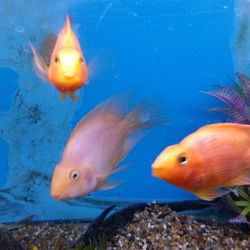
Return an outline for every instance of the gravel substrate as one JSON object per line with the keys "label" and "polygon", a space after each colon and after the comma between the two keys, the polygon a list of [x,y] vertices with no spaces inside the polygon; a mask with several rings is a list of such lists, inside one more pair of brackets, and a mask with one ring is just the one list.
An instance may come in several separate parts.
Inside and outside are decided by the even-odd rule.
{"label": "gravel substrate", "polygon": [[207,224],[196,221],[192,217],[179,215],[166,206],[161,206],[152,204],[143,211],[135,213],[132,221],[123,229],[119,229],[116,235],[112,237],[108,245],[108,249],[156,249],[202,249],[250,249],[250,233],[244,233],[238,230],[230,228],[229,226],[212,223]]}
{"label": "gravel substrate", "polygon": [[[160,205],[154,204],[148,205],[142,204],[127,208],[113,214],[105,219],[109,211],[104,212],[93,224],[89,226],[83,223],[65,223],[61,224],[47,223],[32,224],[13,231],[12,236],[21,242],[24,248],[28,250],[35,246],[40,250],[52,249],[61,250],[71,249],[73,243],[80,239],[77,249],[121,249],[125,250],[154,249],[161,249],[165,250],[172,249],[202,249],[206,250],[211,249],[250,249],[250,230],[244,232],[231,225],[212,222],[199,222],[191,217],[178,214],[172,210],[166,205]],[[90,248],[85,248],[90,239],[95,242],[99,242],[99,247],[97,246]]]}
{"label": "gravel substrate", "polygon": [[15,239],[19,240],[25,249],[29,250],[34,249],[34,246],[36,246],[38,250],[48,250],[52,249],[59,250],[65,250],[69,249],[71,244],[75,241],[79,239],[86,230],[88,224],[80,223],[62,223],[58,224],[54,223],[49,223],[40,223],[28,225],[13,231],[12,235]]}

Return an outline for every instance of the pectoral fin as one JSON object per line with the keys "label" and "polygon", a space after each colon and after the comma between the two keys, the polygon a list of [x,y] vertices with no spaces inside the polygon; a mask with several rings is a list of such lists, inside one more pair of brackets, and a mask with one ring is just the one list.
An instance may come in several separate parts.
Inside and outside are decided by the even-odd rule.
{"label": "pectoral fin", "polygon": [[73,101],[77,101],[78,100],[78,96],[73,92],[69,94],[71,98]]}
{"label": "pectoral fin", "polygon": [[115,188],[121,184],[123,182],[119,181],[121,182],[111,182],[107,181],[106,177],[107,178],[108,177],[101,176],[97,178],[97,189],[100,190],[109,190]]}
{"label": "pectoral fin", "polygon": [[61,92],[61,93],[60,97],[59,97],[61,101],[64,101],[66,97],[66,94]]}
{"label": "pectoral fin", "polygon": [[35,49],[31,43],[29,43],[30,46],[34,57],[34,61],[35,69],[37,74],[42,80],[47,81],[48,81],[48,67],[44,60],[43,59],[39,54],[37,50]]}
{"label": "pectoral fin", "polygon": [[110,182],[106,182],[97,189],[99,190],[108,190],[113,189],[120,185],[120,183],[113,182],[115,183]]}
{"label": "pectoral fin", "polygon": [[214,199],[222,196],[230,192],[230,190],[218,189],[209,189],[207,190],[203,190],[195,193],[195,195],[196,195],[201,199],[209,201],[214,200]]}
{"label": "pectoral fin", "polygon": [[125,164],[125,165],[118,167],[113,170],[110,175],[117,173],[125,169],[126,167],[127,169],[128,164]]}
{"label": "pectoral fin", "polygon": [[250,185],[250,170],[248,170],[245,172],[240,176],[232,180],[228,183],[227,182],[227,186],[233,186],[231,187],[235,186],[248,185]]}

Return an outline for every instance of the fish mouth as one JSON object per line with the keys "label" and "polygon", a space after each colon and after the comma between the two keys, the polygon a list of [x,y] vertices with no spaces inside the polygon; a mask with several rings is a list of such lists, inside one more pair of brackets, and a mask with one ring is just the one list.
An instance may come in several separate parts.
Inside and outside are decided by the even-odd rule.
{"label": "fish mouth", "polygon": [[62,197],[58,194],[54,194],[52,193],[51,195],[54,199],[58,201],[62,199]]}
{"label": "fish mouth", "polygon": [[165,169],[158,165],[153,165],[152,168],[152,176],[156,177],[157,178],[162,178],[163,175],[165,171],[163,170]]}
{"label": "fish mouth", "polygon": [[63,199],[63,197],[60,193],[56,192],[52,189],[51,191],[51,195],[54,199],[58,201]]}
{"label": "fish mouth", "polygon": [[75,77],[75,73],[71,71],[68,71],[63,73],[64,78],[69,79],[71,79]]}

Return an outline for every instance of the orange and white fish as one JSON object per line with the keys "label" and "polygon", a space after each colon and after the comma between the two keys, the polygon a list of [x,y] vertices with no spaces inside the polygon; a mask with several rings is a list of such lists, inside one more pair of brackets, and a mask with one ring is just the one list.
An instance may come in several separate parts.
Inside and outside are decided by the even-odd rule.
{"label": "orange and white fish", "polygon": [[65,24],[58,36],[51,56],[49,65],[47,65],[44,59],[32,45],[33,44],[29,43],[33,53],[36,71],[41,79],[46,81],[50,81],[61,93],[61,100],[65,99],[66,95],[70,95],[73,100],[75,100],[79,97],[74,92],[83,86],[88,80],[88,70],[81,48],[78,40],[76,36],[71,27],[70,20],[68,16],[67,16]]}
{"label": "orange and white fish", "polygon": [[85,196],[94,191],[114,188],[118,184],[111,184],[107,182],[107,178],[114,173],[122,169],[124,167],[115,168],[124,157],[125,157],[141,138],[141,134],[135,133],[152,127],[158,124],[162,121],[155,106],[151,106],[147,101],[143,101],[137,105],[129,112],[125,112],[123,103],[118,99],[111,98],[97,106],[94,110],[89,113],[81,120],[73,131],[64,150],[62,158],[60,162],[56,167],[53,176],[51,186],[51,194],[56,200],[60,200],[81,197]]}
{"label": "orange and white fish", "polygon": [[225,188],[243,185],[250,185],[250,125],[246,125],[233,123],[219,123],[205,126],[188,136],[178,144],[167,147],[156,159],[152,165],[152,172],[153,176],[164,180],[190,192],[205,200],[212,200],[228,192]]}

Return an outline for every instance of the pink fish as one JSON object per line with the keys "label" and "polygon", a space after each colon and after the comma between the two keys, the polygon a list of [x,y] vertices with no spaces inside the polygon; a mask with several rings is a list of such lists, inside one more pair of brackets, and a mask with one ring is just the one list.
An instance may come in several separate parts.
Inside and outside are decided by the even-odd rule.
{"label": "pink fish", "polygon": [[94,110],[89,113],[81,120],[73,131],[64,150],[61,161],[56,167],[53,176],[51,186],[51,195],[57,200],[69,199],[73,198],[82,197],[94,191],[114,188],[117,184],[107,183],[107,178],[112,174],[122,169],[124,167],[115,168],[119,163],[130,151],[136,144],[141,136],[137,137],[135,133],[145,129],[150,128],[162,122],[157,109],[147,101],[143,101],[134,107],[131,111],[124,114],[125,110],[123,104],[119,98],[112,98],[97,106]]}

